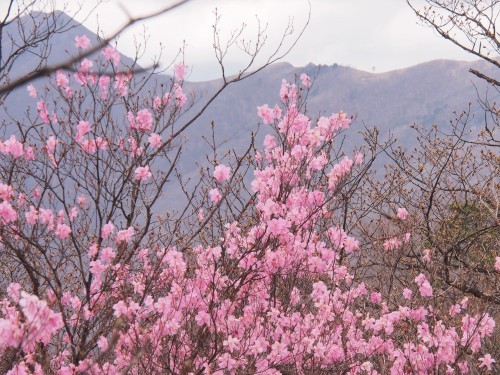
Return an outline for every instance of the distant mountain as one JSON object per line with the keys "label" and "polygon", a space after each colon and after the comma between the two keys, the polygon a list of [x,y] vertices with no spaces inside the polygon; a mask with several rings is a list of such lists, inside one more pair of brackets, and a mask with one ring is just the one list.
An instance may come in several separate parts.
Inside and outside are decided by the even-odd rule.
{"label": "distant mountain", "polygon": [[[353,138],[352,146],[360,146],[361,139],[354,134],[365,127],[379,127],[383,139],[391,132],[403,146],[409,147],[415,143],[415,134],[409,127],[414,123],[428,125],[435,124],[442,128],[447,127],[454,116],[452,112],[466,110],[471,102],[472,112],[477,111],[479,115],[472,119],[471,126],[479,126],[482,121],[476,95],[485,96],[489,86],[467,71],[471,67],[494,76],[499,74],[486,63],[479,61],[474,63],[444,60],[438,60],[391,72],[374,74],[361,71],[335,64],[331,66],[318,66],[311,64],[305,67],[294,67],[287,63],[274,64],[244,81],[229,87],[218,97],[197,123],[187,133],[194,145],[193,149],[199,150],[198,136],[209,134],[211,121],[215,123],[218,140],[228,140],[229,145],[241,150],[248,142],[250,133],[257,130],[259,119],[256,114],[256,107],[265,104],[273,106],[279,102],[279,89],[282,78],[291,81],[304,72],[316,78],[308,98],[308,114],[315,119],[322,114],[328,115],[341,110],[357,117],[352,127],[352,136],[348,133],[348,139]],[[196,91],[211,91],[221,83],[214,81],[189,85]],[[499,94],[490,90],[488,94],[489,100],[498,102]],[[266,126],[261,126],[261,138],[267,131]],[[197,152],[192,153],[198,158]]]}
{"label": "distant mountain", "polygon": [[[184,148],[184,157],[181,169],[186,176],[196,175],[195,161],[203,162],[208,149],[201,137],[210,135],[211,123],[215,124],[216,137],[220,141],[228,140],[224,148],[234,148],[240,153],[248,144],[251,132],[257,130],[259,121],[255,107],[265,104],[273,106],[279,102],[279,90],[282,78],[291,81],[304,72],[316,79],[309,94],[307,110],[310,116],[315,118],[322,114],[328,115],[341,110],[356,116],[356,120],[347,135],[348,147],[361,146],[362,140],[355,134],[364,127],[379,127],[382,139],[391,132],[403,146],[409,148],[415,143],[415,133],[408,128],[414,123],[429,125],[435,124],[444,129],[454,116],[452,112],[466,110],[471,102],[472,111],[480,112],[476,97],[486,95],[487,87],[485,83],[468,72],[470,66],[500,79],[496,70],[482,61],[466,62],[438,60],[403,69],[385,73],[370,73],[334,64],[330,66],[309,64],[305,67],[294,67],[287,63],[274,64],[242,82],[230,86],[217,98],[203,115],[186,132],[188,141]],[[71,26],[66,33],[57,34],[51,42],[52,49],[49,64],[67,59],[69,52],[74,50],[74,37],[85,33],[94,43],[98,40],[97,36],[64,14],[59,14],[60,22],[66,22]],[[220,80],[205,82],[188,82],[185,90],[194,92],[199,101],[195,107],[199,108],[221,84]],[[20,88],[10,95],[7,102],[11,117],[21,118],[24,110],[23,104],[27,95],[25,88]],[[35,60],[28,54],[17,72],[11,72],[15,76],[24,74],[35,66]],[[259,144],[269,129],[264,124],[259,131]],[[500,100],[499,93],[490,91],[488,95],[491,102]],[[477,115],[472,120],[471,126],[481,126],[482,116]],[[132,64],[132,59],[123,57],[126,66]],[[168,77],[157,76],[156,82],[166,81]],[[0,113],[0,120],[6,116]],[[149,85],[144,90],[153,88]]]}

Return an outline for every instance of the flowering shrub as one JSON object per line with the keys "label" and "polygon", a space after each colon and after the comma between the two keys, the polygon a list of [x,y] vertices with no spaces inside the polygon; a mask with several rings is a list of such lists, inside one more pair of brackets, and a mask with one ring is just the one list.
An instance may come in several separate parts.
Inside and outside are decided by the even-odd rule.
{"label": "flowering shrub", "polygon": [[[120,70],[114,49],[103,49],[105,65],[119,70],[113,75],[95,72],[91,61],[84,59],[74,75],[75,84],[65,72],[58,72],[53,90],[65,107],[51,110],[46,99],[37,101],[38,118],[17,138],[15,134],[0,143],[3,167],[0,206],[2,250],[19,270],[19,283],[10,283],[1,304],[0,333],[0,356],[6,373],[111,374],[125,373],[192,374],[257,373],[265,374],[312,373],[388,374],[467,373],[471,367],[492,369],[495,360],[481,349],[485,339],[493,334],[495,322],[487,313],[469,313],[466,300],[450,306],[448,316],[439,315],[433,304],[434,290],[429,275],[419,273],[412,288],[401,290],[400,305],[390,305],[351,270],[355,257],[363,257],[363,245],[332,218],[339,193],[364,162],[359,152],[336,159],[331,158],[335,136],[350,125],[350,119],[342,112],[314,121],[302,112],[301,92],[296,84],[283,82],[280,92],[281,107],[259,106],[258,114],[275,132],[265,137],[264,149],[250,157],[255,168],[250,199],[236,215],[232,199],[239,194],[233,188],[242,159],[233,167],[217,164],[200,199],[204,210],[197,210],[197,220],[181,217],[174,222],[155,213],[154,205],[164,192],[170,173],[164,163],[175,150],[171,131],[187,100],[181,88],[187,67],[178,66],[168,92],[143,100],[128,100],[134,89],[132,75]],[[396,239],[384,245],[389,252],[408,239]],[[411,221],[411,213],[399,207],[397,218]],[[88,39],[77,37],[76,48],[88,48]],[[310,87],[309,77],[300,76],[302,90]],[[30,96],[37,97],[36,89],[29,87]],[[189,230],[178,235],[183,223]]]}

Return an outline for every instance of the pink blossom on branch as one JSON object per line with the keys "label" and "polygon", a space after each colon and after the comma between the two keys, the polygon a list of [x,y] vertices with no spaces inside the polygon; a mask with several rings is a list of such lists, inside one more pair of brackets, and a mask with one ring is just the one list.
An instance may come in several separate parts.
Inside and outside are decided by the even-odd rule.
{"label": "pink blossom on branch", "polygon": [[75,44],[76,48],[81,49],[85,49],[90,45],[90,41],[88,37],[85,35],[77,35],[75,38]]}
{"label": "pink blossom on branch", "polygon": [[399,208],[401,207],[397,208],[397,215],[398,219],[403,220],[405,220],[407,218],[408,212],[405,208]]}
{"label": "pink blossom on branch", "polygon": [[17,220],[18,215],[10,203],[4,201],[0,203],[0,222],[3,224],[9,223],[14,221]]}
{"label": "pink blossom on branch", "polygon": [[176,64],[174,68],[174,72],[176,81],[184,81],[187,71],[187,65],[181,64]]}
{"label": "pink blossom on branch", "polygon": [[30,97],[35,98],[37,97],[37,91],[35,87],[31,84],[30,83],[27,87],[27,91],[28,91]]}
{"label": "pink blossom on branch", "polygon": [[150,171],[149,166],[143,166],[145,167],[140,167],[136,168],[135,173],[135,179],[141,181],[145,181],[151,178],[152,177],[152,173]]}
{"label": "pink blossom on branch", "polygon": [[300,75],[300,79],[303,86],[307,88],[310,88],[311,84],[311,79],[307,74],[303,73]]}
{"label": "pink blossom on branch", "polygon": [[150,112],[146,109],[141,109],[134,118],[133,114],[130,111],[128,114],[130,125],[130,129],[135,130],[147,131],[151,131],[153,123],[153,117]]}
{"label": "pink blossom on branch", "polygon": [[218,189],[216,188],[209,190],[209,197],[212,202],[217,203],[221,200],[222,197]]}
{"label": "pink blossom on branch", "polygon": [[148,137],[148,141],[152,148],[160,148],[162,145],[162,140],[161,135],[154,133],[153,133]]}
{"label": "pink blossom on branch", "polygon": [[103,239],[107,239],[109,236],[109,235],[113,233],[115,229],[115,225],[111,222],[108,222],[108,223],[102,226],[101,232],[101,236]]}
{"label": "pink blossom on branch", "polygon": [[60,239],[64,239],[68,238],[68,237],[71,232],[71,230],[69,226],[65,224],[57,224],[57,226],[55,232],[56,236]]}
{"label": "pink blossom on branch", "polygon": [[116,68],[119,64],[120,60],[120,54],[111,46],[107,46],[102,49],[102,54],[105,58],[107,61],[111,61]]}
{"label": "pink blossom on branch", "polygon": [[129,228],[125,230],[121,230],[117,233],[115,237],[115,241],[116,243],[127,242],[127,243],[131,241],[135,233],[135,229],[133,227],[129,227]]}
{"label": "pink blossom on branch", "polygon": [[496,362],[491,356],[490,354],[486,354],[481,358],[479,358],[480,363],[479,368],[484,367],[486,367],[490,372],[492,369],[492,364]]}
{"label": "pink blossom on branch", "polygon": [[229,179],[230,177],[230,168],[224,165],[224,164],[220,164],[216,166],[214,170],[214,177],[218,182],[222,182]]}

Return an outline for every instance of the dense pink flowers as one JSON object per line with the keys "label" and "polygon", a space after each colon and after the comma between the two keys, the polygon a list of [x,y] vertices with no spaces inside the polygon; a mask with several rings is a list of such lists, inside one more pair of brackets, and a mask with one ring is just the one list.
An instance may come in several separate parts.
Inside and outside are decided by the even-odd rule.
{"label": "dense pink flowers", "polygon": [[[167,152],[170,142],[161,142],[173,129],[162,127],[161,116],[183,105],[187,100],[181,85],[186,73],[186,66],[175,66],[175,76],[167,96],[136,101],[121,114],[129,118],[117,134],[112,134],[106,126],[108,119],[99,119],[90,111],[55,124],[42,100],[38,103],[40,119],[52,124],[32,147],[43,147],[42,156],[57,156],[60,168],[49,163],[48,172],[72,173],[66,154],[76,161],[77,172],[89,170],[100,178],[100,186],[69,183],[60,197],[48,194],[39,178],[24,192],[17,191],[16,183],[0,181],[0,214],[3,236],[20,249],[26,239],[46,248],[38,260],[54,259],[56,264],[37,291],[46,301],[22,291],[21,284],[10,284],[0,305],[0,356],[12,347],[19,355],[9,370],[13,373],[49,371],[60,374],[108,374],[153,372],[227,374],[250,372],[263,374],[298,373],[400,374],[465,373],[471,368],[494,369],[494,360],[482,344],[494,334],[495,322],[488,314],[469,313],[466,299],[436,307],[430,280],[439,285],[432,271],[431,250],[414,257],[432,272],[405,269],[408,283],[394,283],[391,300],[376,286],[355,267],[367,260],[378,263],[413,246],[405,223],[394,223],[402,232],[387,231],[375,245],[387,249],[375,258],[364,258],[367,245],[355,237],[355,228],[338,219],[343,208],[339,198],[356,178],[357,166],[363,163],[363,156],[358,150],[353,157],[341,154],[339,159],[330,160],[337,133],[349,126],[350,118],[341,112],[314,120],[300,110],[302,93],[311,85],[310,77],[301,74],[299,84],[282,82],[280,93],[283,107],[258,106],[258,116],[275,132],[264,138],[264,147],[249,164],[254,170],[251,186],[237,179],[230,167],[219,163],[199,187],[204,195],[193,198],[199,205],[186,214],[187,221],[171,227],[168,214],[147,205],[155,198],[155,187],[168,178],[155,156]],[[83,61],[75,79],[83,84],[77,90],[96,90],[94,97],[108,106],[126,94],[131,76],[125,73],[100,77],[91,71],[92,64]],[[9,160],[23,156],[29,143],[20,143],[14,136],[0,143],[2,157]],[[119,62],[115,49],[107,47],[102,54],[115,65]],[[42,365],[39,361],[41,342],[51,359]],[[55,78],[59,88],[70,87],[63,72]],[[399,207],[396,217],[405,221],[409,212]],[[116,188],[117,201],[106,201],[107,193]],[[14,161],[27,168],[32,165],[23,159]],[[53,282],[54,273],[60,272],[62,282]],[[76,272],[64,274],[74,263]],[[87,351],[79,351],[80,339]],[[159,197],[168,190],[156,190]],[[499,257],[494,266],[498,272]]]}
{"label": "dense pink flowers", "polygon": [[[13,310],[8,308],[3,311],[8,316],[5,318],[0,318],[0,351],[6,347],[17,347],[22,344],[27,350],[33,350],[38,342],[47,344],[51,339],[51,336],[57,332],[63,325],[62,318],[60,313],[56,313],[50,309],[45,301],[41,301],[37,297],[21,291],[18,303],[23,315],[22,322],[20,316]],[[13,294],[16,296],[15,300],[17,300],[18,290]]]}

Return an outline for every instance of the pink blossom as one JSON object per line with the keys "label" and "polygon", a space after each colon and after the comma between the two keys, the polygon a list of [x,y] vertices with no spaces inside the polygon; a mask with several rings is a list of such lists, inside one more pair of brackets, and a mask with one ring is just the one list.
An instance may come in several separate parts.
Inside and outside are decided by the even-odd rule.
{"label": "pink blossom", "polygon": [[405,220],[408,214],[408,211],[404,208],[397,208],[397,217],[401,220]]}
{"label": "pink blossom", "polygon": [[57,226],[55,232],[56,236],[61,239],[65,239],[68,238],[68,237],[71,232],[71,230],[69,226],[65,224],[57,224]]}
{"label": "pink blossom", "polygon": [[174,68],[175,76],[176,80],[179,81],[183,81],[185,78],[187,71],[187,66],[183,64],[176,64]]}
{"label": "pink blossom", "polygon": [[153,108],[154,110],[158,110],[161,109],[162,105],[163,105],[162,98],[157,96],[153,100]]}
{"label": "pink blossom", "polygon": [[137,141],[134,138],[130,137],[129,136],[128,142],[129,140],[131,154],[133,157],[137,157],[141,155],[142,155],[142,153],[143,149],[137,145]]}
{"label": "pink blossom", "polygon": [[485,367],[490,371],[492,370],[492,364],[496,362],[491,356],[490,354],[487,354],[480,358],[479,359],[479,360],[481,363],[478,368]]}
{"label": "pink blossom", "polygon": [[187,100],[187,98],[184,92],[183,91],[182,86],[179,85],[175,83],[173,86],[173,89],[174,97],[177,102],[177,106],[180,108],[181,108],[186,104]]}
{"label": "pink blossom", "polygon": [[224,164],[220,164],[216,166],[214,170],[214,175],[215,179],[219,182],[222,182],[229,179],[230,177],[230,168],[224,165]]}
{"label": "pink blossom", "polygon": [[212,202],[217,203],[221,200],[222,197],[218,189],[216,188],[209,190],[209,197]]}
{"label": "pink blossom", "polygon": [[86,58],[85,58],[81,61],[80,65],[80,69],[79,72],[83,74],[86,74],[90,72],[90,68],[93,66],[93,62],[89,60]]}
{"label": "pink blossom", "polygon": [[37,97],[37,91],[35,87],[31,84],[30,83],[27,87],[27,91],[28,91],[30,97],[35,98]]}
{"label": "pink blossom", "polygon": [[152,148],[160,148],[162,145],[162,140],[161,136],[155,133],[153,133],[148,137],[148,141]]}
{"label": "pink blossom", "polygon": [[258,116],[262,118],[264,124],[271,124],[274,122],[275,116],[273,110],[266,105],[258,107],[257,108],[257,112]]}
{"label": "pink blossom", "polygon": [[41,99],[40,99],[37,104],[37,109],[41,120],[45,123],[49,124],[50,122],[48,115],[47,106],[46,108],[45,102]]}
{"label": "pink blossom", "polygon": [[495,263],[494,267],[495,271],[500,272],[500,257],[496,257],[495,259]]}
{"label": "pink blossom", "polygon": [[195,318],[196,323],[200,326],[207,325],[211,324],[210,323],[210,316],[206,311],[200,310],[197,314]]}
{"label": "pink blossom", "polygon": [[430,284],[423,273],[420,273],[415,279],[415,281],[419,287],[420,294],[424,297],[431,297],[433,294],[432,288]]}
{"label": "pink blossom", "polygon": [[79,142],[81,142],[83,137],[84,136],[91,131],[91,126],[89,122],[81,120],[78,124],[77,127],[77,134],[75,137],[75,139]]}
{"label": "pink blossom", "polygon": [[69,218],[70,222],[74,222],[74,220],[78,215],[79,212],[77,207],[72,207],[70,211]]}
{"label": "pink blossom", "polygon": [[364,155],[360,152],[356,152],[354,156],[354,163],[357,165],[359,165],[363,163],[364,159]]}
{"label": "pink blossom", "polygon": [[104,75],[100,77],[98,83],[101,90],[101,96],[103,99],[107,99],[109,86],[110,82],[110,77]]}
{"label": "pink blossom", "polygon": [[370,296],[370,301],[373,303],[377,304],[382,302],[382,298],[381,293],[376,292],[372,292]]}
{"label": "pink blossom", "polygon": [[85,35],[77,35],[75,38],[75,44],[76,48],[81,49],[85,49],[89,46],[90,42],[89,38]]}
{"label": "pink blossom", "polygon": [[429,249],[424,249],[423,251],[424,255],[423,256],[423,260],[428,263],[432,262],[431,261],[431,257],[430,254],[431,250]]}
{"label": "pink blossom", "polygon": [[106,60],[111,61],[115,67],[117,67],[120,61],[120,56],[118,52],[111,46],[107,46],[102,49],[102,53]]}
{"label": "pink blossom", "polygon": [[97,342],[97,344],[99,348],[102,352],[106,352],[108,350],[109,346],[107,338],[103,336],[100,336]]}
{"label": "pink blossom", "polygon": [[83,207],[86,203],[86,199],[85,195],[79,195],[77,198],[77,204],[81,207]]}
{"label": "pink blossom", "polygon": [[449,315],[453,317],[454,316],[461,312],[462,309],[461,308],[460,304],[454,304],[456,305],[452,305],[449,310]]}
{"label": "pink blossom", "polygon": [[103,262],[108,263],[116,256],[116,254],[113,249],[114,248],[108,247],[106,247],[101,250],[101,255],[100,257]]}
{"label": "pink blossom", "polygon": [[311,84],[311,79],[307,74],[303,73],[300,75],[300,79],[303,86],[307,88],[310,88]]}
{"label": "pink blossom", "polygon": [[412,298],[412,294],[413,294],[412,290],[411,290],[407,288],[406,287],[403,291],[403,295],[405,299],[410,299]]}
{"label": "pink blossom", "polygon": [[140,167],[136,168],[135,173],[135,179],[141,181],[145,181],[152,177],[152,173],[150,171],[149,166],[144,166],[146,167]]}
{"label": "pink blossom", "polygon": [[266,149],[271,149],[275,147],[276,147],[277,144],[274,136],[268,134],[268,135],[265,136],[264,141],[264,147],[268,148]]}
{"label": "pink blossom", "polygon": [[57,86],[63,88],[63,89],[68,87],[69,83],[69,80],[67,75],[65,74],[63,70],[60,69],[56,71],[56,82]]}
{"label": "pink blossom", "polygon": [[349,254],[354,252],[359,251],[360,247],[359,246],[359,241],[352,237],[346,237],[344,241],[344,247],[347,253]]}
{"label": "pink blossom", "polygon": [[115,83],[114,85],[117,91],[120,96],[126,96],[128,92],[128,88],[127,84],[133,76],[130,74],[122,73],[118,73],[115,77]]}
{"label": "pink blossom", "polygon": [[21,285],[18,283],[10,283],[6,291],[10,298],[16,303],[18,302],[20,297]]}
{"label": "pink blossom", "polygon": [[124,242],[130,242],[135,233],[135,229],[132,227],[127,228],[129,229],[119,231],[116,236],[115,238],[115,242],[117,243]]}
{"label": "pink blossom", "polygon": [[2,222],[4,224],[17,220],[17,216],[18,217],[16,212],[13,208],[10,203],[4,201],[4,202],[0,203],[0,218]]}
{"label": "pink blossom", "polygon": [[28,328],[30,340],[34,342],[41,342],[48,343],[50,336],[59,330],[63,325],[62,318],[60,313],[55,313],[50,309],[47,306],[46,302],[40,300],[35,296],[22,291],[19,303],[22,309]]}
{"label": "pink blossom", "polygon": [[90,139],[86,139],[81,142],[81,146],[84,152],[88,154],[94,154],[96,153],[98,148],[97,145],[96,140]]}
{"label": "pink blossom", "polygon": [[24,193],[19,193],[17,199],[17,205],[18,207],[22,207],[26,202],[26,194]]}
{"label": "pink blossom", "polygon": [[0,183],[0,198],[5,201],[10,201],[14,194],[13,192],[13,188],[11,186],[4,184]]}
{"label": "pink blossom", "polygon": [[0,144],[0,148],[1,152],[8,155],[8,154],[12,155],[15,159],[18,158],[22,157],[24,154],[24,144],[17,140],[15,135],[13,135],[1,145],[1,141]]}
{"label": "pink blossom", "polygon": [[133,114],[129,111],[128,116],[130,124],[130,129],[135,130],[147,131],[151,131],[153,122],[153,118],[151,114],[148,109],[144,109],[140,111],[139,111],[137,115],[138,116],[133,117]]}
{"label": "pink blossom", "polygon": [[396,250],[400,248],[402,244],[400,240],[397,238],[391,238],[387,240],[386,240],[383,245],[386,252],[387,251]]}
{"label": "pink blossom", "polygon": [[102,228],[101,232],[101,236],[103,239],[107,239],[111,233],[112,234],[114,232],[115,228],[114,224],[112,222],[108,222],[108,223],[103,225]]}
{"label": "pink blossom", "polygon": [[227,339],[223,341],[223,346],[227,348],[231,353],[235,350],[236,350],[239,343],[239,341],[236,337],[232,337],[230,334]]}
{"label": "pink blossom", "polygon": [[47,140],[46,143],[48,151],[52,153],[55,151],[55,148],[58,142],[56,138],[54,136],[50,136]]}
{"label": "pink blossom", "polygon": [[98,279],[102,278],[101,277],[101,274],[104,272],[107,267],[98,259],[97,260],[91,261],[89,263],[89,271]]}

